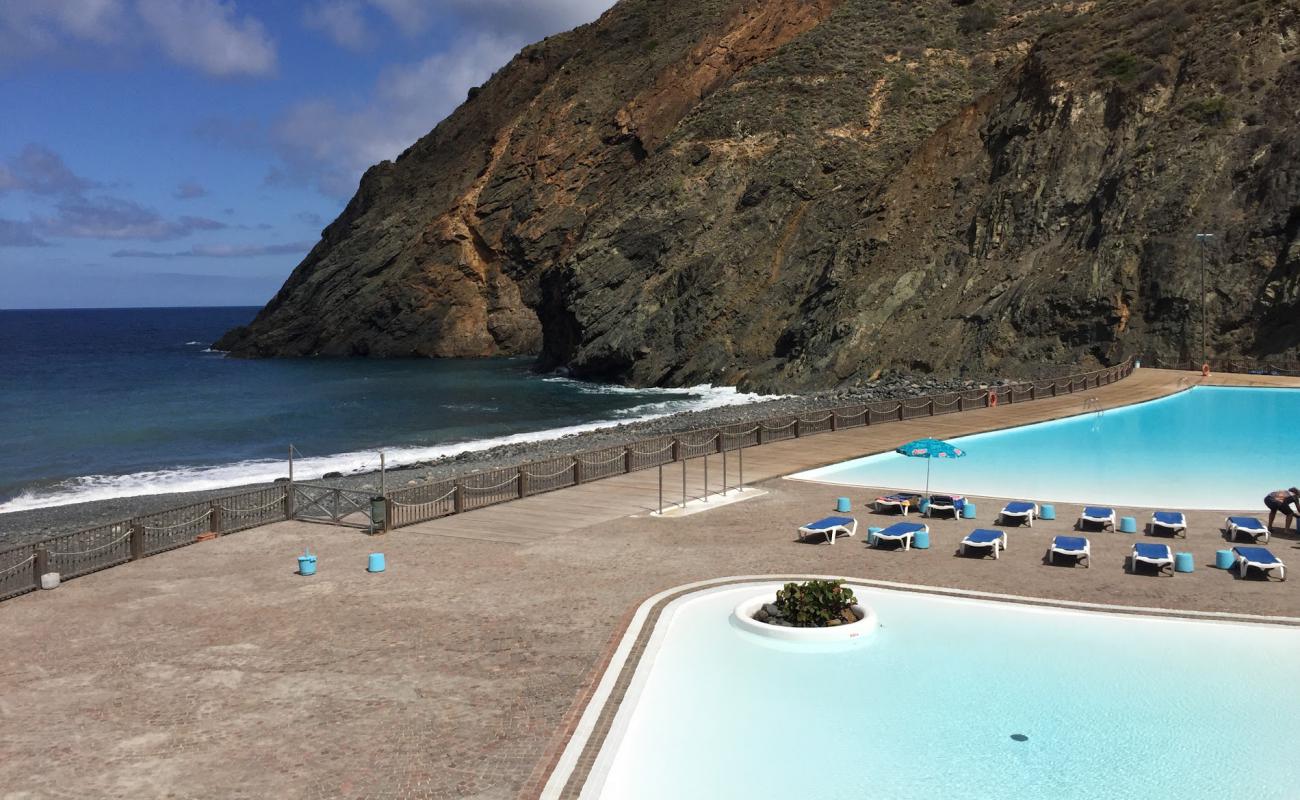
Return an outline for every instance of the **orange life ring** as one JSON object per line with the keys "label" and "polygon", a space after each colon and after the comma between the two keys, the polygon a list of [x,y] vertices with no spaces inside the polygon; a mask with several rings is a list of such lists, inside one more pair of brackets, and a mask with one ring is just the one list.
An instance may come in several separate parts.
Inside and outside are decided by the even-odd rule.
{"label": "orange life ring", "polygon": [[1208,363],[1203,363],[1201,369],[1201,373],[1203,377],[1208,377],[1210,374],[1210,367]]}
{"label": "orange life ring", "polygon": [[989,403],[989,407],[996,407],[998,402],[998,396],[996,392],[990,391],[988,394]]}

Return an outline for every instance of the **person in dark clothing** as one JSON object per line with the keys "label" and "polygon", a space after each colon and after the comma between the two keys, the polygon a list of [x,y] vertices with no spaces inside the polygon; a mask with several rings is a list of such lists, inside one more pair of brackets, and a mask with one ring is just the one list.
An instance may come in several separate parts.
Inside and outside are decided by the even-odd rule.
{"label": "person in dark clothing", "polygon": [[[1268,527],[1272,529],[1276,516],[1280,511],[1285,517],[1283,532],[1290,526],[1294,517],[1300,514],[1300,488],[1293,487],[1286,490],[1278,490],[1271,493],[1264,498],[1264,503],[1269,510]],[[1296,530],[1300,530],[1299,524]]]}

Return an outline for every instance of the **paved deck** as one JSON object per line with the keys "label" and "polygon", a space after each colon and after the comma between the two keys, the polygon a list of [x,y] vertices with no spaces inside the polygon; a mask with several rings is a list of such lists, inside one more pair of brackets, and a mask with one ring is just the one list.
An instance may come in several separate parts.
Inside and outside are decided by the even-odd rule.
{"label": "paved deck", "polygon": [[[813,483],[761,480],[767,496],[673,521],[626,515],[653,506],[653,471],[466,514],[453,529],[449,519],[372,538],[344,529],[289,521],[156,556],[0,604],[0,797],[237,798],[398,797],[507,799],[534,796],[567,721],[630,613],[647,596],[687,582],[741,574],[830,574],[1082,601],[1300,617],[1300,583],[1242,579],[1208,567],[1223,542],[1219,514],[1191,513],[1192,533],[1174,547],[1196,554],[1197,572],[1170,578],[1127,574],[1122,560],[1135,537],[1093,533],[1093,568],[1049,567],[1042,562],[1047,540],[1066,529],[1077,508],[1058,503],[1059,521],[1011,531],[1011,547],[998,562],[952,556],[966,522],[934,522],[931,550],[905,553],[866,549],[858,537],[832,546],[795,542],[791,532],[843,492]],[[1074,412],[1083,400],[1079,396],[817,436],[751,450],[745,462],[747,482],[891,446],[918,423],[929,433],[948,436]],[[1175,390],[1183,374],[1143,370],[1119,384],[1092,393],[1112,405]],[[294,557],[308,544],[320,557],[320,573],[311,579],[294,575]],[[1300,565],[1300,537],[1287,532],[1269,545],[1282,558]],[[390,569],[380,576],[363,571],[371,548],[385,551]]]}
{"label": "paved deck", "polygon": [[[902,442],[923,437],[949,438],[1081,414],[1085,400],[1095,398],[1099,408],[1112,408],[1161,397],[1203,383],[1200,374],[1169,370],[1141,369],[1120,382],[1084,392],[1028,402],[823,433],[747,449],[743,453],[744,481],[753,483],[870,454],[890,451]],[[407,527],[401,531],[512,544],[524,544],[632,515],[656,511],[659,494],[659,471],[644,470]],[[1206,383],[1212,385],[1263,386],[1300,386],[1300,380],[1272,376],[1214,375]],[[664,498],[666,503],[682,501],[682,463],[663,467]],[[686,491],[688,499],[704,495],[704,459],[686,461]],[[723,489],[722,458],[709,457],[709,490]],[[727,486],[738,482],[739,457],[729,452]]]}

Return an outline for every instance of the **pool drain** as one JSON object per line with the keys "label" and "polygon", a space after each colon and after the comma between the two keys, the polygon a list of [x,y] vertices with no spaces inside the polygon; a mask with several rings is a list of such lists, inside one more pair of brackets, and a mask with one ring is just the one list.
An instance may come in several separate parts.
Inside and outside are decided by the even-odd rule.
{"label": "pool drain", "polygon": [[1018,742],[1023,742],[1028,741],[1029,738],[1026,734],[1016,733],[1011,735],[1011,739]]}

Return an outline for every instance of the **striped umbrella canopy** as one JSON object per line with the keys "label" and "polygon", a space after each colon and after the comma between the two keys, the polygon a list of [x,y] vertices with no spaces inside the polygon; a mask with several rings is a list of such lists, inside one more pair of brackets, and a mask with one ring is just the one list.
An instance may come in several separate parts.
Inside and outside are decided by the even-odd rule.
{"label": "striped umbrella canopy", "polygon": [[927,467],[925,497],[929,498],[930,472],[930,461],[936,458],[947,459],[960,458],[966,455],[965,451],[953,445],[938,439],[927,438],[912,441],[896,448],[896,452],[908,457],[926,459]]}

